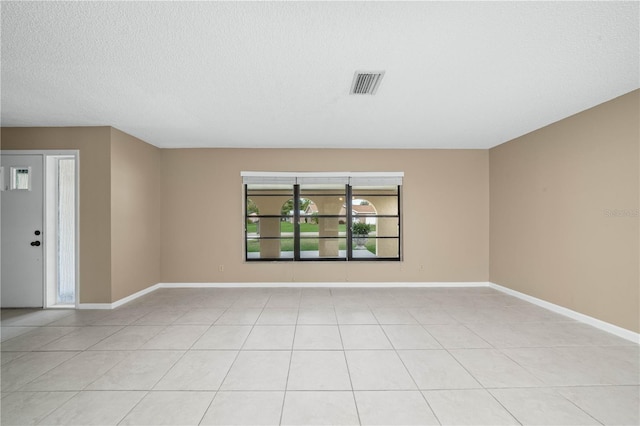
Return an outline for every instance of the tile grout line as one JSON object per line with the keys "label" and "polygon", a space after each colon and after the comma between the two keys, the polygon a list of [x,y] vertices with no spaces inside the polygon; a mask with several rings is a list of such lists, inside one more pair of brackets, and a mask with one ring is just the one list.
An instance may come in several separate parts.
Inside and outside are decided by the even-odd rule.
{"label": "tile grout line", "polygon": [[[441,344],[444,350],[480,385],[484,391],[488,393],[500,406],[504,408],[507,413],[512,416],[515,421],[522,425],[519,419],[500,401],[495,397],[475,375],[464,365],[461,362],[455,355],[450,352],[449,348],[447,348]],[[458,319],[453,317],[459,324],[464,327],[489,345],[491,349],[498,350],[492,343],[486,340],[480,336]],[[431,335],[426,329],[424,330]],[[433,335],[432,337],[438,341]]]}
{"label": "tile grout line", "polygon": [[[51,371],[65,363],[77,357],[82,352],[78,351],[59,351],[62,352],[78,352],[68,359],[61,362],[53,366],[28,382],[21,385],[16,389],[9,392],[16,392],[20,391],[26,386],[37,380],[47,374]],[[45,353],[47,352],[30,351],[27,353]],[[15,360],[13,360],[6,364],[9,364]],[[27,392],[26,390],[21,392]],[[0,406],[1,409],[1,403]]]}
{"label": "tile grout line", "polygon": [[[409,370],[404,361],[400,355],[395,345],[388,335],[381,322],[379,325],[383,333],[391,345],[395,354],[402,364],[406,372],[411,379],[422,398],[438,423],[441,425],[443,424],[431,406],[423,392],[418,385],[417,382]],[[406,310],[409,315],[415,320],[419,323],[412,313],[408,310]],[[372,311],[374,317],[379,321],[373,310]]]}
{"label": "tile grout line", "polygon": [[[494,348],[501,354],[513,362],[525,371],[530,374],[541,382],[541,386],[527,387],[529,389],[550,389],[560,397],[578,408],[579,410],[599,423],[602,424],[599,420],[583,409],[571,400],[567,398],[563,395],[556,391],[552,385],[547,384],[547,382],[537,377],[530,369],[523,365],[503,350],[504,349],[519,349],[517,348],[498,348]],[[487,389],[489,394],[518,421],[517,417],[505,406],[498,399],[491,391]],[[551,346],[547,347],[533,347],[519,348],[522,349],[548,349],[555,351],[557,347],[555,346]],[[570,346],[568,347],[572,348],[574,347]]]}
{"label": "tile grout line", "polygon": [[572,400],[563,395],[555,389],[553,388],[548,388],[550,389],[554,392],[556,393],[562,398],[572,404],[582,412],[593,419],[600,424],[603,425],[606,423],[602,422],[594,416],[589,413]]}
{"label": "tile grout line", "polygon": [[[215,321],[214,321],[205,332],[200,335],[191,345],[188,349],[184,351],[184,352],[165,372],[154,384],[138,402],[128,411],[120,421],[118,424],[119,424],[130,414],[136,409],[139,405],[153,390],[157,385],[176,365],[180,360],[184,358],[184,357],[189,351],[193,346],[202,336],[207,331],[215,324]],[[217,391],[215,391],[212,400],[210,403],[211,404],[217,393]],[[221,316],[230,308],[226,308],[222,314],[219,316]],[[205,412],[203,415],[203,418],[206,413],[206,409]],[[146,341],[148,341],[152,339],[155,335],[150,339]],[[201,418],[200,422],[202,420]]]}
{"label": "tile grout line", "polygon": [[[442,348],[448,353],[450,357],[456,361],[482,388],[488,394],[519,424],[522,425],[519,419],[500,401],[496,398],[478,378],[464,365],[462,363],[455,355],[450,352],[449,348],[447,348],[441,344]],[[457,318],[453,317],[459,324],[490,345],[490,348],[486,349],[499,350],[494,345],[475,333],[475,332],[467,327],[464,323],[460,322]],[[461,349],[474,349],[472,348],[458,348]],[[433,335],[432,337],[440,343]],[[431,335],[426,329],[424,330]]]}
{"label": "tile grout line", "polygon": [[[202,336],[208,329],[202,334],[192,344],[190,348],[186,349],[180,349],[184,352],[153,385],[149,391],[153,390],[153,389],[173,368],[186,354],[190,349]],[[123,350],[123,352],[129,352],[134,353],[140,351],[140,352],[153,351],[159,350],[160,351],[173,350],[171,349],[153,349],[147,350],[141,349],[142,346],[152,339],[158,335],[165,329],[170,325],[167,326],[154,335],[143,343],[139,348],[130,350]],[[117,363],[101,376],[102,377],[130,356],[127,356],[122,360]],[[90,383],[93,383],[100,379],[98,378]],[[213,324],[209,326],[210,329],[213,325]],[[124,326],[124,328],[128,326]]]}
{"label": "tile grout line", "polygon": [[283,418],[284,414],[284,409],[287,396],[289,379],[294,349],[296,334],[298,325],[298,321],[300,313],[300,303],[302,295],[302,292],[300,292],[300,296],[298,300],[297,307],[296,318],[294,326],[294,331],[293,338],[291,343],[291,347],[289,363],[283,396],[283,399],[280,411],[280,417],[277,425],[282,425]]}
{"label": "tile grout line", "polygon": [[151,390],[147,390],[143,396],[133,406],[130,410],[125,413],[124,414],[120,420],[115,424],[117,425],[121,425],[124,420],[133,411],[136,409],[143,400],[147,398],[147,397],[151,392]]}
{"label": "tile grout line", "polygon": [[[175,366],[186,354],[190,350],[190,349],[185,350],[181,356],[170,366],[167,370],[154,384],[151,389],[147,390],[145,394],[123,417],[118,424],[120,424],[130,413],[134,411],[145,398],[152,392],[154,387],[172,370]],[[161,330],[149,339],[143,343],[144,344],[152,339],[159,334],[169,326],[173,323],[167,325]],[[132,351],[132,352],[143,351],[143,350],[139,348]],[[191,348],[194,344],[202,335],[192,343]],[[215,322],[210,325],[208,329],[212,327]],[[116,364],[117,365],[124,361],[124,359]],[[152,326],[151,323],[145,326]],[[224,312],[225,312],[230,308],[226,308]],[[145,314],[140,318],[144,318]],[[109,372],[105,372],[104,376]],[[144,326],[146,325],[137,325],[140,326]],[[111,369],[115,368],[115,364],[113,368]],[[131,326],[132,324],[128,325]],[[214,397],[215,399],[215,392]],[[98,380],[100,379],[95,379]]]}
{"label": "tile grout line", "polygon": [[[77,352],[74,356],[60,363],[28,382],[22,385],[18,390],[19,390],[32,383],[65,363],[74,359],[86,352],[91,352],[90,348],[94,346],[125,328],[127,325],[121,325],[119,329],[110,335],[105,337],[92,345],[84,349],[78,350],[41,351],[39,350],[50,344],[51,344],[74,332],[72,331],[46,344],[31,351],[27,351],[27,353],[36,353],[41,352],[45,353],[50,352]],[[90,382],[77,392],[83,392],[89,386],[107,373],[117,365],[121,363],[124,359],[115,364],[102,374],[103,375]],[[47,324],[38,327],[39,329],[47,327]],[[83,326],[68,326],[80,329]],[[90,324],[86,326],[89,327],[94,324]],[[134,352],[129,350],[125,352]],[[66,316],[72,316],[70,314]],[[113,325],[117,327],[118,325]]]}
{"label": "tile grout line", "polygon": [[[356,397],[348,361],[346,354],[346,350],[344,345],[344,341],[342,335],[342,331],[340,327],[340,323],[338,319],[337,312],[335,307],[335,303],[332,303],[333,310],[336,321],[337,327],[341,342],[343,358],[344,358],[350,383],[352,396],[354,404],[359,425],[362,425],[362,422],[360,414],[360,410],[358,406],[357,399]],[[333,299],[333,293],[331,290],[330,293]]]}
{"label": "tile grout line", "polygon": [[[261,312],[256,319],[248,333],[239,349],[237,349],[237,353],[217,388],[214,392],[213,398],[211,400],[204,411],[198,423],[199,426],[204,419],[211,407],[219,393],[222,386],[233,366],[237,360],[243,347],[250,335],[254,327],[260,316],[264,310],[264,305]],[[230,303],[228,307],[224,311],[204,333],[193,343],[191,347],[208,331],[215,326],[216,322],[225,314],[232,309],[233,305],[237,302],[238,298],[236,298],[233,303]],[[233,325],[231,324],[224,324],[227,325]]]}

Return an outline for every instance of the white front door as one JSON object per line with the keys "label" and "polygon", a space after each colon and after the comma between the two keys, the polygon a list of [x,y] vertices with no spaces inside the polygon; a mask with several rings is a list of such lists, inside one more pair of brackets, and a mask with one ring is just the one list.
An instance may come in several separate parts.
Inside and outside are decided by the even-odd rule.
{"label": "white front door", "polygon": [[43,186],[44,180],[42,155],[24,155],[2,154],[1,159],[2,172],[1,213],[1,288],[0,299],[2,307],[43,307],[44,281],[44,234],[43,230],[44,216]]}

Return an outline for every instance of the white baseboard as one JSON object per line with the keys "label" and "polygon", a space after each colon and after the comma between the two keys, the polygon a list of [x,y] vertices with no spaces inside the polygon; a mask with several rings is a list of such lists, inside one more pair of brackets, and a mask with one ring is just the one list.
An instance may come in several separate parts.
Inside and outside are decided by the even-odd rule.
{"label": "white baseboard", "polygon": [[108,310],[113,309],[112,303],[80,303],[77,305],[77,309],[82,310]]}
{"label": "white baseboard", "polygon": [[111,303],[82,303],[78,304],[78,309],[85,310],[87,309],[104,310],[114,309],[138,298],[154,291],[159,288],[160,288],[161,284],[155,284],[126,297],[122,298],[115,302]]}
{"label": "white baseboard", "polygon": [[554,312],[605,331],[627,340],[640,344],[640,334],[572,310],[491,282],[260,282],[240,282],[236,283],[222,282],[210,283],[158,283],[124,298],[112,303],[86,303],[78,305],[78,309],[114,309],[160,288],[456,288],[487,287],[518,298]]}
{"label": "white baseboard", "polygon": [[592,326],[615,335],[629,341],[640,344],[640,334],[589,316],[572,310],[520,292],[508,288],[494,283],[488,283],[489,287],[539,306],[559,314]]}
{"label": "white baseboard", "polygon": [[447,287],[488,287],[490,283],[484,282],[216,282],[214,283],[160,283],[156,285],[160,288],[424,288]]}

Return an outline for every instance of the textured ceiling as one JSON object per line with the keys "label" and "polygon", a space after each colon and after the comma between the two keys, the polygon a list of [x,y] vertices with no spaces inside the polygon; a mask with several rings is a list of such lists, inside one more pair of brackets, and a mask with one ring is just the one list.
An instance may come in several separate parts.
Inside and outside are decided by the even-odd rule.
{"label": "textured ceiling", "polygon": [[[1,120],[3,126],[113,126],[160,147],[329,147],[352,148],[489,148],[633,90],[639,87],[639,2],[625,2],[155,2],[2,2]],[[377,95],[348,95],[355,70],[386,70]]]}

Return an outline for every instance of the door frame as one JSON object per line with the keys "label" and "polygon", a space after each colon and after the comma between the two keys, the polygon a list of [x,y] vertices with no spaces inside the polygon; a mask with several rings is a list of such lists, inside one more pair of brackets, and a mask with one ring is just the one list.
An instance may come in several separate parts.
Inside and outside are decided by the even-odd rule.
{"label": "door frame", "polygon": [[[43,244],[43,285],[42,289],[43,295],[43,309],[67,308],[72,307],[78,310],[80,298],[80,190],[80,154],[79,150],[0,150],[0,155],[37,155],[42,156],[43,162]],[[52,206],[46,202],[51,194],[48,185],[50,177],[48,161],[48,157],[73,157],[75,161],[75,180],[74,184],[75,206],[75,222],[74,226],[75,236],[74,240],[75,250],[74,260],[75,264],[75,300],[73,305],[49,305],[48,300],[49,284],[57,278],[49,273],[49,265],[53,262],[55,265],[57,259],[54,252],[49,249],[50,242],[49,237],[50,233],[48,228],[47,219],[48,211]]]}

